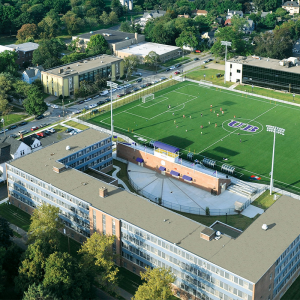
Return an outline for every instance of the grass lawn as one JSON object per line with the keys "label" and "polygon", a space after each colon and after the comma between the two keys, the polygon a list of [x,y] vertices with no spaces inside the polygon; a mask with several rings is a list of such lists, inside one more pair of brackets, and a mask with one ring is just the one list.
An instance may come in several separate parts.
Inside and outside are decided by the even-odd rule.
{"label": "grass lawn", "polygon": [[[147,141],[156,140],[181,148],[181,156],[185,158],[188,151],[195,152],[194,158],[201,160],[206,157],[216,160],[219,169],[224,162],[223,157],[227,158],[227,163],[236,167],[235,176],[251,181],[250,175],[256,175],[261,177],[260,183],[269,183],[273,142],[273,135],[267,131],[265,125],[270,124],[286,129],[286,136],[277,135],[276,142],[276,151],[274,175],[275,185],[282,188],[289,188],[295,192],[300,191],[299,169],[294,157],[291,153],[298,153],[300,142],[298,138],[298,126],[300,115],[300,108],[255,97],[245,96],[238,93],[202,86],[189,82],[183,82],[155,93],[155,99],[144,103],[138,100],[114,109],[114,120],[115,130],[130,137],[140,143],[137,139],[141,137]],[[89,119],[91,123],[105,127],[110,129],[110,112]],[[225,112],[221,113],[220,108]]]}
{"label": "grass lawn", "polygon": [[21,105],[15,106],[17,105],[10,105],[10,107],[12,110],[12,112],[25,112],[24,106],[23,108]]}
{"label": "grass lawn", "polygon": [[[197,81],[204,80],[212,82],[214,84],[227,87],[229,87],[234,83],[226,82],[224,85],[224,71],[214,69],[210,69],[206,68],[208,69],[199,69],[186,73],[186,77]],[[216,73],[217,75],[219,73],[223,75],[222,77],[216,77]]]}
{"label": "grass lawn", "polygon": [[[4,118],[5,123],[3,124],[5,124],[5,128],[6,128],[12,124],[20,122],[29,116],[26,114],[16,114],[12,113],[8,115],[6,115],[3,117],[0,118]],[[3,126],[2,122],[0,125],[1,129]]]}
{"label": "grass lawn", "polygon": [[[64,100],[64,105],[66,105],[70,103],[72,103],[78,100],[77,98],[77,100],[74,98],[66,97]],[[56,104],[61,106],[63,105],[63,101],[60,99],[58,98],[56,99],[52,101],[51,100],[51,104]]]}
{"label": "grass lawn", "polygon": [[[293,102],[293,93],[288,93],[276,91],[269,89],[262,88],[258,87],[253,87],[253,94],[265,96],[269,97],[286,101]],[[248,85],[239,85],[235,87],[235,89],[243,91],[248,91],[246,92],[252,93],[252,86]],[[296,93],[294,98],[296,103],[300,104],[300,95],[297,94]]]}
{"label": "grass lawn", "polygon": [[17,40],[16,36],[14,35],[11,36],[7,35],[0,35],[0,45],[4,45],[15,44]]}
{"label": "grass lawn", "polygon": [[168,61],[162,64],[162,66],[167,67],[180,63],[183,63],[189,60],[192,60],[189,57],[185,56],[186,57],[181,57],[174,59]]}
{"label": "grass lawn", "polygon": [[121,267],[119,267],[118,280],[118,286],[121,288],[134,295],[140,284],[141,285],[143,282],[139,276],[131,272],[125,268]]}
{"label": "grass lawn", "polygon": [[0,216],[4,217],[9,222],[16,225],[26,231],[28,231],[30,223],[30,215],[18,208],[16,206],[4,203],[0,205]]}
{"label": "grass lawn", "polygon": [[145,64],[140,64],[136,67],[139,69],[151,71],[157,71],[155,70],[159,71],[161,68],[158,64],[157,68],[156,66],[149,66]]}
{"label": "grass lawn", "polygon": [[118,178],[122,180],[127,186],[130,190],[131,192],[136,193],[136,191],[131,186],[129,182],[127,171],[127,166],[126,164],[121,162],[117,160],[113,160],[113,165],[120,167],[120,171],[116,174]]}
{"label": "grass lawn", "polygon": [[274,200],[274,196],[275,194],[279,196],[281,194],[275,193],[274,192],[271,196],[269,190],[267,190],[254,201],[251,204],[260,208],[265,209],[269,208],[275,201]]}
{"label": "grass lawn", "polygon": [[64,123],[67,125],[81,130],[84,130],[89,128],[89,127],[85,125],[78,123],[74,121],[69,121]]}

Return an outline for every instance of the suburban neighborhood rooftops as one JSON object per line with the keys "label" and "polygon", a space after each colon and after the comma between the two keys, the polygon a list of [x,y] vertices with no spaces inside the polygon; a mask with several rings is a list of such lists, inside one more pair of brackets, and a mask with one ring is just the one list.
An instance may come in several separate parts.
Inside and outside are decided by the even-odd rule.
{"label": "suburban neighborhood rooftops", "polygon": [[93,31],[72,37],[73,40],[77,38],[88,40],[92,37],[91,36],[98,34],[102,35],[109,44],[115,44],[119,42],[123,42],[126,38],[131,39],[135,39],[135,34],[131,33],[123,32],[115,30],[105,29],[100,29],[102,30]]}
{"label": "suburban neighborhood rooftops", "polygon": [[144,57],[145,56],[149,54],[149,52],[154,51],[159,55],[162,55],[174,50],[182,51],[179,47],[175,46],[160,44],[148,42],[142,42],[142,43],[131,45],[130,47],[126,47],[118,50],[118,51],[136,55]]}
{"label": "suburban neighborhood rooftops", "polygon": [[[199,236],[207,227],[153,203],[146,199],[117,187],[106,183],[75,169],[69,168],[58,174],[53,171],[53,166],[58,166],[56,161],[89,145],[108,137],[108,135],[92,129],[85,131],[60,142],[52,145],[11,162],[10,164],[32,175],[89,203],[96,208],[119,219],[124,220],[164,239],[182,248],[254,283],[258,281],[299,234],[300,220],[298,213],[300,209],[300,201],[289,197],[283,196],[278,200],[264,213],[251,224],[236,240],[222,234],[219,240],[213,239],[209,241],[203,239]],[[102,186],[107,188],[107,197],[103,198],[99,197],[99,190]],[[266,223],[270,228],[265,231],[260,227]],[[66,146],[70,146],[71,150],[66,150]]]}
{"label": "suburban neighborhood rooftops", "polygon": [[39,44],[31,42],[26,42],[28,43],[18,44],[13,44],[7,45],[5,46],[13,49],[14,49],[18,51],[23,51],[23,52],[36,50],[39,46]]}
{"label": "suburban neighborhood rooftops", "polygon": [[108,65],[114,62],[121,61],[122,59],[113,56],[107,55],[101,54],[103,55],[96,56],[72,63],[64,65],[43,71],[41,72],[44,73],[48,73],[62,77],[67,77],[76,74],[80,74],[85,73],[94,69],[97,69],[102,66]]}

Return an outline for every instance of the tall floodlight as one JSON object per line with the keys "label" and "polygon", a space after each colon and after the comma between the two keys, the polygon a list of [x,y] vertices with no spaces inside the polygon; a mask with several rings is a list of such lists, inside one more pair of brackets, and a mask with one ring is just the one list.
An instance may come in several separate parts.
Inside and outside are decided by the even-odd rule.
{"label": "tall floodlight", "polygon": [[225,41],[221,41],[221,45],[225,45],[226,46],[225,51],[225,68],[224,81],[224,85],[226,82],[226,67],[227,53],[227,46],[231,46],[231,42]]}
{"label": "tall floodlight", "polygon": [[111,102],[111,130],[112,140],[113,138],[113,130],[114,132],[113,123],[113,106],[112,102],[113,104],[112,99],[112,88],[115,88],[119,85],[111,81],[107,81],[107,86],[111,87],[110,88]]}
{"label": "tall floodlight", "polygon": [[275,133],[274,134],[273,148],[272,161],[271,174],[270,191],[270,195],[272,195],[273,185],[273,176],[274,164],[275,148],[275,144],[276,134],[279,134],[284,135],[285,129],[274,126],[268,125],[266,125],[267,129],[267,131]]}

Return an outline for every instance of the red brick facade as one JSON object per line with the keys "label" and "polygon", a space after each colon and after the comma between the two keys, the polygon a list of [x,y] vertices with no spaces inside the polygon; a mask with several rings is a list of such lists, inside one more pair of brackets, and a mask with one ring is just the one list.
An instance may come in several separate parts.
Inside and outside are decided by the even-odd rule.
{"label": "red brick facade", "polygon": [[[165,164],[164,167],[166,168],[165,175],[173,177],[170,175],[171,169],[180,173],[178,180],[183,181],[182,176],[186,175],[193,178],[192,182],[190,184],[198,188],[200,188],[209,192],[215,192],[218,196],[221,192],[222,185],[226,183],[227,187],[230,183],[230,179],[222,179],[202,173],[198,171],[181,165],[181,164],[170,162],[165,160]],[[126,160],[132,163],[139,164],[136,162],[136,158],[142,158],[144,161],[143,166],[153,170],[157,172],[160,172],[159,168],[161,164],[162,159],[153,155],[140,150],[137,150],[127,145],[119,143],[117,145],[117,156]]]}

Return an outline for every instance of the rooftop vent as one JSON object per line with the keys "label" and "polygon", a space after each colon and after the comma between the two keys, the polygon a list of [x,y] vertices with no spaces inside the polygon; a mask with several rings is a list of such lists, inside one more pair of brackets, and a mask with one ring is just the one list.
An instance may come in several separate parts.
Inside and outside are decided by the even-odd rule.
{"label": "rooftop vent", "polygon": [[70,150],[70,146],[68,146],[70,145],[66,146],[66,150],[69,151]]}
{"label": "rooftop vent", "polygon": [[266,231],[268,228],[267,224],[263,224],[262,227],[262,229]]}
{"label": "rooftop vent", "polygon": [[203,229],[200,234],[200,238],[204,239],[205,240],[209,241],[213,239],[214,239],[216,234],[214,230],[208,227],[207,227]]}
{"label": "rooftop vent", "polygon": [[76,65],[79,66],[79,64]]}

